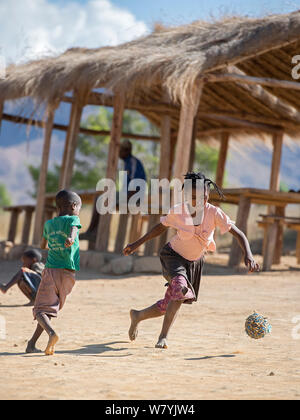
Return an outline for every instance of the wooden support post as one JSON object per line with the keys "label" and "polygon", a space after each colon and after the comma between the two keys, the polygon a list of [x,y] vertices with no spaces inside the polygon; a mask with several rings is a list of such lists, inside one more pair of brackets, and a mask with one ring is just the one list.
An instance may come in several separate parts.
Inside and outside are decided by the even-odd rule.
{"label": "wooden support post", "polygon": [[[282,253],[283,247],[283,239],[284,231],[283,224],[280,223],[278,226],[276,240],[275,239],[276,246],[274,251],[273,264],[280,264],[281,260]],[[285,207],[278,207],[278,205],[275,209],[275,215],[277,215],[283,217],[285,216]]]}
{"label": "wooden support post", "polygon": [[202,81],[196,86],[190,90],[181,106],[179,128],[175,157],[174,176],[175,178],[183,180],[183,176],[189,169],[192,138],[194,123],[194,119],[199,106],[200,100],[201,95],[203,87],[203,83]]}
{"label": "wooden support post", "polygon": [[225,169],[227,154],[228,154],[229,138],[229,134],[224,132],[221,136],[221,141],[219,155],[217,168],[216,175],[216,184],[221,187],[223,187]]}
{"label": "wooden support post", "polygon": [[71,111],[70,121],[66,138],[66,143],[64,153],[61,175],[60,184],[60,189],[68,189],[71,183],[76,150],[78,141],[78,136],[80,128],[80,124],[82,113],[85,103],[87,97],[87,93],[77,92],[74,96],[74,100]]}
{"label": "wooden support post", "polygon": [[[171,117],[168,115],[163,115],[161,119],[161,147],[160,160],[159,179],[169,179],[170,174],[171,158]],[[157,252],[160,245],[158,237],[157,239],[150,241],[145,244],[144,253],[145,255],[150,256]],[[149,218],[148,229],[150,229],[160,222],[160,214],[151,214]],[[169,102],[169,97],[166,93],[163,98],[163,102]],[[161,200],[163,196],[160,194]]]}
{"label": "wooden support post", "polygon": [[283,139],[283,133],[273,134],[273,152],[272,163],[270,181],[270,190],[275,191],[279,191],[280,175],[280,168],[282,151]]}
{"label": "wooden support post", "polygon": [[274,221],[274,222],[270,224],[267,230],[267,238],[265,248],[265,252],[263,262],[263,271],[269,271],[273,262],[275,248],[276,246],[276,239],[278,230],[278,226],[279,222],[278,221]]}
{"label": "wooden support post", "polygon": [[122,253],[122,251],[125,245],[126,236],[129,217],[129,215],[127,214],[120,214],[119,217],[119,223],[118,230],[115,243],[114,252],[117,253]]}
{"label": "wooden support post", "polygon": [[[239,201],[238,210],[236,220],[236,226],[243,232],[247,235],[247,223],[250,210],[251,202],[249,197],[242,196]],[[240,264],[243,254],[242,250],[239,245],[236,239],[233,238],[230,255],[228,266],[231,267],[237,266]]]}
{"label": "wooden support post", "polygon": [[296,252],[297,264],[300,264],[300,229],[298,229],[297,232],[296,248]]}
{"label": "wooden support post", "polygon": [[[125,99],[123,92],[122,94],[116,94],[114,98],[114,112],[111,131],[111,137],[109,146],[108,159],[108,164],[106,173],[106,177],[115,180],[116,178],[116,174],[119,156],[120,144],[121,137],[122,133],[122,128],[124,107]],[[110,228],[111,214],[107,214],[100,217],[100,221],[98,227],[96,241],[96,249],[100,251],[106,251],[108,246],[109,240],[109,232]]]}
{"label": "wooden support post", "polygon": [[40,169],[39,181],[38,182],[37,199],[35,217],[34,231],[33,236],[33,245],[39,245],[42,235],[43,226],[44,208],[45,204],[46,184],[48,168],[49,157],[50,151],[51,139],[53,124],[54,120],[55,110],[59,104],[49,104],[47,110],[47,119],[45,127],[44,143],[43,150],[42,161]]}
{"label": "wooden support post", "polygon": [[195,158],[196,150],[196,140],[197,136],[198,120],[198,116],[196,115],[194,119],[193,126],[192,139],[191,143],[191,147],[189,163],[189,171],[193,171]]}
{"label": "wooden support post", "polygon": [[8,237],[8,241],[12,242],[14,243],[15,241],[17,229],[17,225],[20,213],[21,213],[21,210],[17,208],[15,209],[13,209],[11,213],[9,230]]}
{"label": "wooden support post", "polygon": [[22,244],[29,244],[29,239],[31,227],[33,212],[34,210],[31,208],[27,208],[29,209],[25,209],[25,216],[22,234],[22,241],[21,239]]}
{"label": "wooden support post", "polygon": [[72,103],[71,106],[69,122],[66,134],[65,143],[62,161],[60,173],[59,185],[59,189],[63,189],[66,175],[65,174],[66,170],[66,166],[69,148],[70,142],[70,137],[73,123],[72,123],[74,119],[76,110],[76,104]]}

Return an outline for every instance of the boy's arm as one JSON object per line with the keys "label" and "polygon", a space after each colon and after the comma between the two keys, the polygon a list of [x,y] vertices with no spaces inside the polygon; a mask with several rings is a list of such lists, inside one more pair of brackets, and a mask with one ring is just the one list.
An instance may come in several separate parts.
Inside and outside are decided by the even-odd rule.
{"label": "boy's arm", "polygon": [[168,228],[161,223],[160,223],[156,225],[149,231],[149,232],[139,239],[133,243],[128,245],[124,248],[123,253],[125,255],[129,255],[131,254],[139,247],[144,243],[160,235],[165,232]]}
{"label": "boy's arm", "polygon": [[41,241],[40,248],[42,249],[46,249],[47,245],[47,241],[48,242],[46,238],[44,236]]}
{"label": "boy's arm", "polygon": [[17,272],[17,274],[5,285],[0,285],[0,289],[4,294],[12,287],[16,284],[18,283],[21,278],[23,274],[23,273],[22,269]]}
{"label": "boy's arm", "polygon": [[246,235],[233,224],[229,232],[236,238],[238,242],[244,253],[244,261],[250,272],[257,271],[261,270],[260,269],[259,264],[255,262],[250,247],[250,245],[246,236]]}
{"label": "boy's arm", "polygon": [[78,231],[78,227],[76,226],[71,226],[71,229],[69,237],[67,238],[65,242],[65,246],[66,248],[70,247],[74,244]]}

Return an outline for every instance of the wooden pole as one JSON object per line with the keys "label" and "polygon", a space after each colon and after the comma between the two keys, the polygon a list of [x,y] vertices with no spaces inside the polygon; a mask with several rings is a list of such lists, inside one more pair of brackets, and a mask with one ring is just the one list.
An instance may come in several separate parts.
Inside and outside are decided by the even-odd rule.
{"label": "wooden pole", "polygon": [[75,97],[76,99],[72,106],[70,122],[67,134],[66,143],[66,148],[64,154],[65,161],[63,162],[62,169],[60,184],[60,189],[68,189],[70,186],[72,178],[75,156],[78,140],[78,136],[80,128],[80,124],[82,113],[85,103],[85,95],[82,93],[77,93]]}
{"label": "wooden pole", "polygon": [[[41,121],[13,115],[8,114],[4,113],[2,119],[8,121],[15,123],[26,124],[31,124],[38,127],[43,127],[44,123]],[[125,138],[137,140],[153,141],[160,142],[160,137],[152,135],[138,134],[128,133],[122,132],[122,138]],[[103,136],[110,136],[111,132],[107,130],[96,130],[80,127],[79,133],[88,135]],[[54,123],[53,129],[68,132],[68,126],[61,124]]]}
{"label": "wooden pole", "polygon": [[216,184],[221,187],[223,186],[224,177],[226,161],[228,152],[229,140],[229,134],[224,132],[221,136],[221,141],[217,167],[216,176]]}
{"label": "wooden pole", "polygon": [[192,138],[194,123],[194,119],[199,106],[200,100],[201,95],[203,87],[203,81],[196,86],[194,86],[194,89],[189,92],[181,106],[180,116],[179,127],[176,150],[175,156],[174,177],[183,180],[183,176],[189,169]]}
{"label": "wooden pole", "polygon": [[280,168],[282,151],[283,139],[283,133],[273,134],[273,152],[272,163],[270,181],[270,190],[275,191],[279,191],[280,175]]}
{"label": "wooden pole", "polygon": [[191,145],[190,157],[189,164],[189,171],[193,171],[194,164],[196,151],[196,143],[198,124],[198,115],[196,115],[194,119],[193,126],[192,138]]}
{"label": "wooden pole", "polygon": [[[240,197],[237,215],[236,220],[236,226],[243,232],[247,235],[247,223],[250,210],[251,203],[250,198],[243,196]],[[228,265],[231,267],[237,266],[240,264],[243,254],[242,250],[239,245],[237,239],[233,238]]]}
{"label": "wooden pole", "polygon": [[[170,173],[171,151],[171,117],[165,113],[161,118],[161,145],[160,158],[159,179],[169,179]],[[145,255],[150,256],[154,254],[158,249],[160,243],[158,239],[150,241],[145,244],[144,253]],[[155,214],[151,214],[149,218],[148,227],[148,231],[157,224],[159,223],[160,219],[160,215]],[[169,97],[167,93],[164,93],[163,98],[163,102],[169,102]],[[159,197],[162,197],[161,193]]]}
{"label": "wooden pole", "polygon": [[72,123],[74,119],[76,108],[76,104],[72,103],[70,112],[69,125],[68,125],[66,134],[64,151],[63,156],[61,167],[59,183],[59,189],[63,189],[63,187],[65,180],[66,164],[67,162],[68,152],[70,144],[70,138],[72,126]]}
{"label": "wooden pole", "polygon": [[25,209],[25,216],[22,234],[22,241],[21,239],[22,244],[26,244],[26,246],[29,242],[29,239],[31,227],[32,218],[33,214],[33,209],[31,208],[27,208],[29,209]]}
{"label": "wooden pole", "polygon": [[[119,156],[120,143],[122,132],[123,114],[124,110],[125,98],[123,93],[121,94],[116,94],[114,98],[114,110],[111,133],[111,137],[109,145],[108,162],[106,174],[106,178],[114,180],[116,179],[116,174]],[[95,246],[97,250],[102,251],[106,251],[109,243],[109,233],[111,217],[111,214],[101,215],[97,231],[96,244]]]}
{"label": "wooden pole", "polygon": [[212,74],[212,73],[204,76],[206,81],[213,82],[236,82],[250,84],[258,85],[256,84],[268,86],[274,88],[289,89],[296,90],[300,90],[300,83],[286,80],[280,80],[271,78],[259,77],[255,77],[233,73],[228,73]]}
{"label": "wooden pole", "polygon": [[56,104],[49,104],[47,111],[47,120],[45,126],[44,142],[42,160],[38,184],[37,195],[37,199],[35,215],[35,220],[33,236],[33,245],[39,245],[42,236],[43,224],[43,218],[45,202],[46,186],[47,175],[51,141],[51,138],[53,126],[55,111],[58,105]]}

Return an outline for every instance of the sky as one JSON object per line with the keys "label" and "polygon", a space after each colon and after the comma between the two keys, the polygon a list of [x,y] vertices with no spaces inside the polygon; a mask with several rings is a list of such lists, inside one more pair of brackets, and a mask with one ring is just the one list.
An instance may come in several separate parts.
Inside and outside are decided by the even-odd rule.
{"label": "sky", "polygon": [[78,46],[92,48],[107,45],[114,45],[129,41],[150,32],[157,21],[168,25],[178,25],[188,23],[195,20],[217,18],[224,15],[238,14],[259,17],[272,13],[284,13],[300,9],[300,0],[212,0],[206,1],[198,0],[73,0],[0,0],[0,56],[5,57],[6,63],[17,63],[27,61],[47,54],[56,55],[71,47]]}
{"label": "sky", "polygon": [[[8,64],[13,62],[17,64],[49,54],[56,55],[71,47],[95,48],[107,45],[117,45],[150,33],[157,22],[167,25],[179,25],[202,19],[207,20],[227,15],[247,15],[251,17],[259,17],[273,13],[286,13],[300,9],[300,0],[177,0],[0,0],[0,71],[2,62]],[[32,190],[32,181],[27,169],[27,164],[39,165],[43,141],[42,130],[32,130],[28,139],[25,126],[18,126],[3,121],[0,139],[0,183],[5,183],[15,202],[28,202],[28,191]],[[270,151],[265,151],[259,155],[268,161],[256,162],[255,171],[252,170],[252,155],[250,156],[249,171],[244,174],[245,179],[237,178],[235,174],[240,172],[241,156],[233,151],[231,155],[229,173],[234,175],[232,182],[238,182],[242,185],[256,185],[257,179],[269,179]],[[297,159],[294,154],[300,153],[300,147],[290,155],[284,156],[283,163],[286,183],[296,189],[300,178],[296,180],[293,174],[297,172]],[[52,141],[50,164],[61,161],[63,142],[61,133],[55,132]],[[62,119],[66,113],[60,112]],[[10,112],[15,113],[15,108]]]}

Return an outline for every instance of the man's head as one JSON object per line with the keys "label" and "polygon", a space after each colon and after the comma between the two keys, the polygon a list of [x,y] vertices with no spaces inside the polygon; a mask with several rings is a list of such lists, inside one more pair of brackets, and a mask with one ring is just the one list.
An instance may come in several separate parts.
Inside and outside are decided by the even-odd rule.
{"label": "man's head", "polygon": [[132,150],[132,145],[130,141],[129,140],[125,140],[125,141],[121,143],[120,148],[119,155],[120,159],[124,159],[123,160],[131,156]]}
{"label": "man's head", "polygon": [[74,192],[66,190],[61,190],[56,196],[56,204],[59,214],[64,215],[74,215],[78,216],[80,212],[82,204],[80,196]]}
{"label": "man's head", "polygon": [[33,264],[37,263],[42,261],[42,255],[38,250],[34,249],[30,249],[26,251],[23,254],[21,259],[24,267],[31,268]]}

